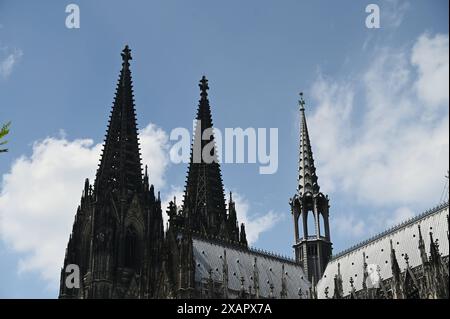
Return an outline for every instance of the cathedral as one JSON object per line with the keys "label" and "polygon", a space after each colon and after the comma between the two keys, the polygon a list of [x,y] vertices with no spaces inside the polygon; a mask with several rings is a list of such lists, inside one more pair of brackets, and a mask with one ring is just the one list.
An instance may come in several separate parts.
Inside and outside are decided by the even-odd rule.
{"label": "cathedral", "polygon": [[[368,299],[449,298],[449,239],[448,202],[443,204],[336,255],[333,255],[329,223],[329,197],[320,191],[306,119],[304,98],[300,97],[300,140],[297,190],[289,202],[292,214],[295,257],[293,259],[249,247],[247,242],[245,225],[238,222],[235,203],[231,193],[226,197],[219,163],[195,159],[195,151],[214,144],[214,134],[207,140],[195,138],[213,127],[211,108],[208,96],[208,81],[204,76],[199,82],[200,96],[196,116],[197,121],[182,203],[178,204],[175,199],[166,207],[162,207],[159,193],[150,182],[146,166],[142,167],[130,66],[131,50],[126,46],[122,53],[122,65],[99,165],[93,183],[86,178],[80,204],[76,212],[73,228],[68,242],[61,274],[59,298],[141,298],[216,298],[267,299],[364,298]],[[68,265],[78,265],[80,272],[80,285],[76,289],[66,284]],[[163,228],[163,214],[168,214],[168,227]],[[314,229],[308,229],[308,217],[314,220]],[[212,157],[217,159],[214,146],[210,151]]]}

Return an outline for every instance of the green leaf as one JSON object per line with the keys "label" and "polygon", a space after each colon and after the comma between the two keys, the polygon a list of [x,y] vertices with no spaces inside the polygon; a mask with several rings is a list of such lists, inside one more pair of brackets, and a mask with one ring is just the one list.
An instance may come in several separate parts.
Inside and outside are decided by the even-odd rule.
{"label": "green leaf", "polygon": [[[7,135],[10,131],[10,128],[11,122],[9,122],[5,124],[0,128],[0,139],[1,139]],[[5,145],[8,141],[4,140],[6,141],[0,141],[0,145]],[[0,153],[6,152],[9,150],[7,149],[0,149]]]}

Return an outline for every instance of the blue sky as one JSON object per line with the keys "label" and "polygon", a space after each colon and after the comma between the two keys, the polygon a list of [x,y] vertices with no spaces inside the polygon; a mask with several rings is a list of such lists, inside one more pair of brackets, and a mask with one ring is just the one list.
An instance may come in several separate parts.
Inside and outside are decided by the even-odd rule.
{"label": "blue sky", "polygon": [[[321,190],[330,196],[331,234],[335,253],[439,203],[449,159],[448,122],[448,1],[275,1],[271,0],[255,1],[43,1],[39,2],[0,0],[0,122],[12,121],[7,153],[0,156],[0,297],[57,298],[58,271],[85,177],[93,176],[120,68],[120,51],[129,43],[133,54],[132,67],[138,123],[148,148],[143,160],[148,159],[152,177],[164,200],[179,193],[185,181],[186,165],[168,163],[165,153],[172,143],[166,139],[174,127],[191,128],[199,97],[197,82],[204,73],[208,77],[214,124],[221,129],[228,127],[279,128],[279,169],[275,175],[260,175],[256,164],[222,164],[225,188],[236,193],[241,218],[251,225],[254,246],[292,256],[293,230],[288,202],[296,189],[298,149],[298,91],[305,91],[308,122]],[[367,29],[365,6],[373,2],[380,6],[381,29]],[[71,2],[80,6],[81,29],[67,29],[65,8]]]}

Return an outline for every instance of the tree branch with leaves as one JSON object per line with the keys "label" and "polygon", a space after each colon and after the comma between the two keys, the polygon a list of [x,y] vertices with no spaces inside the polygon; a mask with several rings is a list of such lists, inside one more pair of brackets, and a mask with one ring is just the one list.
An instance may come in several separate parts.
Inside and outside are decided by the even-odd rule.
{"label": "tree branch with leaves", "polygon": [[[0,146],[6,145],[5,144],[9,141],[5,140],[1,140],[9,133],[10,129],[11,122],[9,122],[5,124],[0,128]],[[0,148],[0,153],[6,152],[9,150],[7,149]]]}

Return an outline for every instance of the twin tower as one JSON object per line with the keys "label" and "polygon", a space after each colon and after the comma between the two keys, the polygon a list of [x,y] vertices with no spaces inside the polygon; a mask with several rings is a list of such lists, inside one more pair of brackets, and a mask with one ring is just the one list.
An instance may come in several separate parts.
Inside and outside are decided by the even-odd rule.
{"label": "twin tower", "polygon": [[[141,158],[130,67],[131,51],[127,45],[121,54],[123,60],[100,162],[93,185],[86,179],[84,188],[67,247],[62,271],[59,298],[195,298],[196,266],[192,244],[193,238],[218,242],[225,247],[234,247],[241,252],[249,251],[244,224],[238,224],[236,209],[231,194],[227,206],[220,166],[217,162],[208,163],[193,161],[192,150],[214,142],[213,134],[208,140],[193,140],[183,202],[180,207],[172,200],[166,210],[169,217],[168,228],[164,230],[160,195],[149,182],[147,167],[142,171]],[[328,197],[320,193],[306,121],[303,96],[300,101],[301,122],[298,190],[290,202],[294,222],[295,240],[295,262],[300,265],[310,282],[318,281],[331,257],[332,245],[330,239]],[[196,136],[203,136],[203,132],[213,126],[208,94],[208,82],[204,76],[199,85],[201,93],[196,118],[201,124],[194,129],[201,131]],[[79,285],[68,285],[70,264],[79,267]],[[215,147],[210,151],[215,153]]]}

